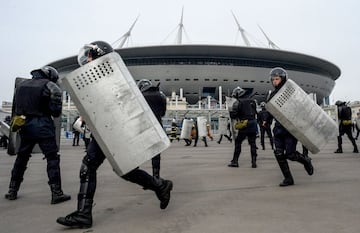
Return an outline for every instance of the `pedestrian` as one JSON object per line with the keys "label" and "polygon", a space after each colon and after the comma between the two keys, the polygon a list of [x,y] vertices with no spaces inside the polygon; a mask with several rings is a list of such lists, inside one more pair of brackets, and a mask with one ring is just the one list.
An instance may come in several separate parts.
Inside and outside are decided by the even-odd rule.
{"label": "pedestrian", "polygon": [[[80,169],[80,188],[78,198],[77,210],[64,217],[58,217],[57,222],[62,225],[74,228],[88,228],[92,226],[92,215],[93,201],[96,189],[97,170],[103,162],[105,158],[105,155],[98,144],[95,138],[92,136]],[[144,190],[148,189],[154,191],[157,197],[160,201],[160,208],[164,209],[167,207],[170,200],[170,192],[172,189],[173,185],[171,181],[153,177],[143,170],[136,168],[131,171],[123,175],[122,178],[133,183],[135,183],[143,187]],[[78,58],[79,63],[81,66],[114,51],[112,47],[107,43],[103,41],[96,41],[84,46],[80,51]]]}
{"label": "pedestrian", "polygon": [[269,138],[271,147],[273,150],[273,137],[271,131],[271,127],[273,119],[272,115],[266,110],[265,106],[265,102],[261,102],[263,103],[260,103],[261,109],[261,111],[257,113],[257,119],[260,129],[260,139],[261,145],[263,150],[265,150],[265,144],[264,140],[265,136],[265,131]]}
{"label": "pedestrian", "polygon": [[333,153],[343,153],[342,144],[342,137],[345,133],[346,134],[351,142],[354,148],[352,153],[359,153],[358,148],[352,134],[352,111],[350,107],[345,104],[347,103],[339,100],[334,104],[338,106],[339,131],[339,136],[337,137],[338,141],[338,147],[336,151]]}
{"label": "pedestrian", "polygon": [[[275,124],[273,130],[275,150],[274,151],[275,156],[284,177],[284,179],[279,185],[283,187],[285,186],[294,185],[294,180],[291,173],[287,160],[296,161],[304,165],[305,170],[307,171],[308,175],[312,175],[314,171],[311,161],[311,158],[300,153],[296,150],[297,140],[275,117]],[[288,77],[287,72],[283,68],[278,67],[271,69],[269,77],[274,89],[269,98],[268,101],[274,96],[285,83]]]}
{"label": "pedestrian", "polygon": [[236,87],[232,93],[232,97],[236,99],[232,107],[232,111],[230,111],[230,118],[234,121],[240,122],[234,126],[238,131],[235,141],[234,149],[233,158],[228,166],[231,167],[240,167],[238,162],[242,149],[242,143],[247,137],[250,147],[252,168],[257,168],[256,160],[257,156],[256,145],[256,130],[257,126],[256,115],[256,104],[254,100],[244,97],[246,91],[240,87]]}
{"label": "pedestrian", "polygon": [[[142,93],[145,99],[149,105],[152,111],[156,117],[162,127],[162,117],[165,115],[166,111],[166,96],[160,91],[159,86],[160,85],[154,86],[150,80],[146,79],[141,79],[137,84],[138,87]],[[157,178],[160,178],[160,162],[161,158],[159,154],[152,158],[152,164],[153,176]]]}
{"label": "pedestrian", "polygon": [[[17,199],[18,190],[23,180],[24,174],[30,157],[35,144],[38,144],[47,161],[47,167],[48,183],[52,192],[51,200],[51,204],[55,204],[70,200],[70,196],[63,193],[61,185],[60,164],[60,157],[58,145],[56,143],[56,135],[53,117],[60,117],[62,109],[62,92],[56,83],[58,79],[58,74],[57,70],[49,66],[31,71],[32,78],[21,82],[16,88],[14,100],[15,107],[14,112],[15,118],[20,117],[24,119],[24,123],[21,127],[19,133],[21,141],[15,162],[11,174],[11,178],[8,193],[4,195],[6,199],[11,200]],[[11,125],[13,131],[16,125]]]}
{"label": "pedestrian", "polygon": [[180,140],[179,136],[177,132],[178,132],[178,126],[176,122],[176,119],[173,119],[171,125],[171,129],[170,136],[169,138],[171,143],[174,139],[175,140],[179,141]]}
{"label": "pedestrian", "polygon": [[[72,146],[79,146],[80,132],[73,127],[72,126],[73,138],[73,142]],[[77,116],[74,121],[72,125],[74,125],[77,120],[80,117],[78,116]]]}

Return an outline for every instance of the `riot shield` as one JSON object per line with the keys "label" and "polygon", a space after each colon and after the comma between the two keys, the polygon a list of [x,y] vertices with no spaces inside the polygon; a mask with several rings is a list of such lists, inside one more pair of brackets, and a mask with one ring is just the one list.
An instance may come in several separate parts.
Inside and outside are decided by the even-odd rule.
{"label": "riot shield", "polygon": [[2,121],[0,121],[0,131],[1,135],[5,135],[5,136],[9,137],[10,131],[10,127],[6,122]]}
{"label": "riot shield", "polygon": [[219,134],[225,135],[227,134],[227,130],[228,120],[226,117],[219,117],[218,121],[219,123]]}
{"label": "riot shield", "polygon": [[266,105],[266,109],[295,137],[310,151],[314,154],[318,153],[320,150],[328,141],[336,138],[338,131],[338,127],[335,121],[325,112],[293,81],[289,79],[269,101]]}
{"label": "riot shield", "polygon": [[[236,122],[236,120],[235,119],[231,119],[230,117],[230,129],[232,133],[234,139],[236,139],[238,134],[238,130],[237,129],[236,130],[234,126]],[[232,108],[233,104],[237,101],[235,98],[230,97],[226,97],[226,105],[227,103],[229,114],[232,110]]]}
{"label": "riot shield", "polygon": [[181,133],[180,135],[180,139],[190,139],[191,137],[191,132],[193,124],[193,120],[191,119],[184,119],[182,125]]}
{"label": "riot shield", "polygon": [[202,137],[206,137],[207,135],[207,131],[206,124],[207,122],[206,117],[202,116],[198,117],[197,116],[197,120],[198,132],[199,138]]}
{"label": "riot shield", "polygon": [[61,84],[70,95],[81,115],[90,129],[94,137],[107,158],[116,174],[121,176],[139,166],[164,150],[170,146],[170,142],[166,134],[141,93],[119,54],[112,52],[97,59],[77,69],[69,74],[61,80]]}

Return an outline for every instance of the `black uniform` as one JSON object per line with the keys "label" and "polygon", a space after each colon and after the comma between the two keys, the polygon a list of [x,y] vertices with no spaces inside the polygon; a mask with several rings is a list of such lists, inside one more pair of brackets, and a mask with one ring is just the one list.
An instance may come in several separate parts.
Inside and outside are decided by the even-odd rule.
{"label": "black uniform", "polygon": [[[93,136],[87,148],[87,152],[82,161],[82,164],[80,170],[80,189],[78,195],[78,205],[76,211],[64,217],[59,217],[57,220],[58,223],[66,226],[78,228],[88,228],[92,226],[92,208],[93,200],[96,189],[97,170],[103,162],[106,157]],[[169,180],[165,180],[151,176],[146,172],[136,167],[135,169],[122,176],[123,179],[140,185],[145,189],[149,189],[155,192],[156,195],[160,201],[160,208],[165,210],[170,200],[170,192],[173,186],[172,182]],[[83,65],[97,58],[114,51],[109,43],[101,41],[97,41],[86,45],[81,49],[77,60]]]}
{"label": "black uniform", "polygon": [[[285,179],[278,185],[282,186],[286,186],[293,185],[294,181],[288,164],[287,159],[298,162],[304,165],[304,167],[308,174],[311,175],[313,174],[313,167],[311,163],[311,158],[300,153],[296,150],[297,142],[298,140],[284,127],[275,119],[275,124],[273,130],[274,141],[275,149],[274,151],[277,161]],[[285,77],[283,77],[281,82],[270,95],[269,100],[274,96],[285,83],[287,81]]]}
{"label": "black uniform", "polygon": [[28,162],[35,144],[38,144],[47,161],[48,185],[49,183],[52,193],[52,199],[51,203],[54,204],[71,199],[69,195],[64,195],[61,188],[60,161],[60,156],[58,153],[58,147],[56,143],[55,132],[55,126],[52,117],[59,117],[62,110],[62,92],[58,86],[53,82],[49,81],[41,72],[35,72],[32,79],[21,82],[16,89],[15,98],[15,115],[24,115],[26,118],[25,123],[19,132],[21,141],[18,153],[12,170],[9,191],[5,196],[6,199],[13,200],[17,198],[17,192],[23,179],[24,173],[27,167]]}
{"label": "black uniform", "polygon": [[337,153],[341,153],[343,152],[342,147],[342,137],[345,133],[346,134],[351,142],[354,148],[353,152],[358,154],[358,149],[354,137],[353,139],[352,130],[352,111],[350,107],[345,105],[345,102],[343,102],[337,101],[338,109],[339,128],[338,145],[338,149],[334,152]]}
{"label": "black uniform", "polygon": [[257,153],[256,148],[256,138],[257,122],[255,117],[256,113],[256,104],[254,100],[249,99],[245,98],[246,99],[239,99],[233,104],[232,109],[230,113],[230,118],[234,120],[247,120],[248,122],[246,127],[242,129],[239,129],[237,135],[235,139],[235,147],[234,151],[233,158],[228,166],[231,167],[238,167],[238,161],[241,151],[241,145],[244,139],[247,137],[250,146],[252,167],[255,168],[257,167],[256,162]]}
{"label": "black uniform", "polygon": [[[161,125],[162,125],[162,117],[165,115],[166,111],[166,99],[165,95],[161,92],[157,86],[152,86],[142,93],[154,114]],[[160,177],[160,158],[161,160],[160,154],[159,154],[152,158],[153,177],[154,176],[158,178]]]}
{"label": "black uniform", "polygon": [[271,147],[273,150],[273,137],[271,131],[271,126],[273,119],[273,118],[269,112],[263,107],[261,111],[257,114],[257,118],[260,129],[260,137],[261,141],[262,149],[265,150],[265,145],[264,141],[265,131],[268,136],[270,141]]}

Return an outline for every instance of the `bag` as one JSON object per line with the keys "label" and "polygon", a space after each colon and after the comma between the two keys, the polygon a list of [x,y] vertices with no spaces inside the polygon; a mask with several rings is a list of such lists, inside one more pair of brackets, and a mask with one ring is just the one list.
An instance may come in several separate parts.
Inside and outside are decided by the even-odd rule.
{"label": "bag", "polygon": [[13,117],[10,123],[11,131],[14,132],[18,132],[25,123],[26,116],[22,115],[19,116],[17,115]]}
{"label": "bag", "polygon": [[246,119],[244,120],[237,120],[234,125],[234,128],[238,130],[246,128],[248,124],[248,120]]}

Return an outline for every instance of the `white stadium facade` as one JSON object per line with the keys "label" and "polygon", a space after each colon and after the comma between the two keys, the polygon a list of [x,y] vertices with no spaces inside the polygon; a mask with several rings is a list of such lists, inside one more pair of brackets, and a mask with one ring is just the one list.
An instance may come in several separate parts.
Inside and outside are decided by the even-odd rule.
{"label": "white stadium facade", "polygon": [[[239,86],[247,90],[247,94],[260,102],[265,100],[269,90],[273,90],[268,75],[271,68],[280,66],[288,70],[289,78],[293,80],[308,93],[316,93],[318,105],[327,101],[335,85],[335,81],[340,77],[341,71],[335,64],[320,58],[299,53],[276,49],[252,47],[217,45],[194,45],[180,44],[178,45],[167,45],[136,47],[131,47],[116,49],[126,64],[135,81],[142,79],[149,79],[155,84],[159,82],[162,90],[167,96],[180,95],[190,104],[195,104],[200,100],[211,96],[213,100],[224,102],[224,96],[229,96],[234,88]],[[77,56],[72,56],[48,64],[58,69],[61,78],[78,67]],[[221,91],[222,97],[218,98]]]}

